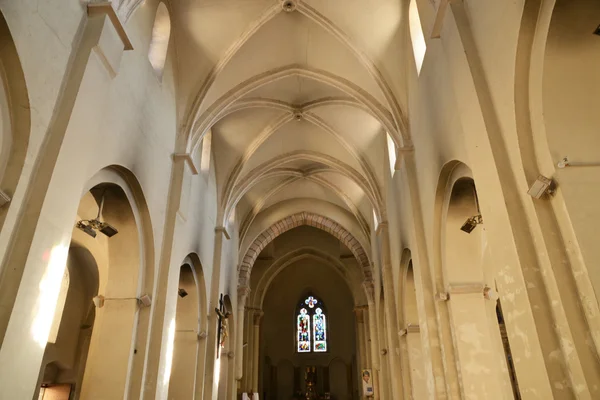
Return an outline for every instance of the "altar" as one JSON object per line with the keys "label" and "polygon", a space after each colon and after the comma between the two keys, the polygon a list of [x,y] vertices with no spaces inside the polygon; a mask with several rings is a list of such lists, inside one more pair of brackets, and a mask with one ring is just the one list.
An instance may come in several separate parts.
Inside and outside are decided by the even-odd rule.
{"label": "altar", "polygon": [[317,386],[317,378],[316,367],[310,366],[306,368],[304,376],[305,384],[305,388],[306,388],[304,393],[300,392],[295,395],[294,400],[330,400],[331,396],[329,392],[319,393]]}

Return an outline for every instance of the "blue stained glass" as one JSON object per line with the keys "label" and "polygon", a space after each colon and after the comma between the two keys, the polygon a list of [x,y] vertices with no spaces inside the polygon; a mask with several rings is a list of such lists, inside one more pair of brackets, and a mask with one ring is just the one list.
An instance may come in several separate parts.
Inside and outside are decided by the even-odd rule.
{"label": "blue stained glass", "polygon": [[302,308],[297,318],[297,334],[298,352],[310,352],[310,319],[306,309]]}
{"label": "blue stained glass", "polygon": [[327,351],[326,332],[326,317],[321,308],[317,308],[313,317],[314,346],[314,352],[323,352]]}

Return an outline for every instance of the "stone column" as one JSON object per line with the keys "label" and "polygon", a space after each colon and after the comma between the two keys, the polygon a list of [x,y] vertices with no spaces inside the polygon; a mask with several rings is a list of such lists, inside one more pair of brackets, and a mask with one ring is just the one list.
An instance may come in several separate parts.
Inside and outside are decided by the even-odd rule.
{"label": "stone column", "polygon": [[250,292],[250,288],[246,286],[240,286],[238,289],[238,303],[236,323],[236,356],[237,354],[236,361],[235,380],[241,381],[243,376],[243,340],[245,316],[245,306],[247,297]]}
{"label": "stone column", "polygon": [[384,221],[379,224],[377,235],[378,233],[381,249],[381,259],[383,267],[383,273],[382,280],[384,285],[385,299],[385,312],[387,323],[386,336],[389,347],[388,352],[392,393],[394,399],[399,399],[403,397],[403,385],[398,353],[399,349],[397,317],[394,290],[388,227],[388,223]]}
{"label": "stone column", "polygon": [[373,378],[374,395],[373,399],[376,400],[382,399],[381,393],[379,389],[379,376],[380,364],[379,342],[377,334],[376,321],[376,308],[374,300],[374,282],[371,280],[363,282],[363,286],[367,295],[368,305],[369,334],[370,340],[371,363]]}
{"label": "stone column", "polygon": [[260,334],[260,326],[262,318],[264,314],[260,309],[254,313],[254,350],[252,384],[252,388],[253,392],[258,393],[259,381],[259,372]]}
{"label": "stone column", "polygon": [[487,312],[485,308],[484,284],[474,284],[456,285],[449,284],[449,304],[451,323],[455,336],[455,341],[460,380],[465,398],[473,398],[482,399],[496,397],[505,391],[495,372],[498,367],[493,351],[494,347],[489,330]]}
{"label": "stone column", "polygon": [[208,400],[213,399],[213,392],[218,389],[215,386],[215,364],[217,356],[217,320],[214,310],[219,307],[219,293],[221,273],[221,263],[223,243],[224,238],[230,239],[224,227],[217,227],[215,230],[215,235],[213,257],[213,264],[209,302],[209,315],[206,358],[204,394],[203,399]]}
{"label": "stone column", "polygon": [[402,154],[403,168],[406,174],[412,214],[412,227],[415,235],[416,251],[412,251],[413,261],[413,267],[422,336],[423,356],[425,363],[425,373],[427,377],[429,397],[438,398],[460,398],[457,373],[454,360],[454,352],[447,314],[447,308],[440,300],[438,293],[444,290],[440,278],[436,279],[435,260],[431,261],[429,257],[422,210],[414,152],[405,150]]}
{"label": "stone column", "polygon": [[196,372],[195,390],[194,397],[195,400],[203,400],[204,380],[204,376],[206,364],[207,337],[207,333],[204,331],[202,331],[197,335],[198,345],[197,355]]}
{"label": "stone column", "polygon": [[244,370],[243,382],[244,380],[243,391],[246,392],[250,392],[252,386],[254,355],[254,309],[246,308],[246,322],[245,320],[247,336],[246,337],[246,361]]}
{"label": "stone column", "polygon": [[363,398],[362,392],[362,388],[360,384],[362,378],[361,374],[361,370],[365,368],[369,368],[369,364],[366,355],[368,350],[366,346],[367,346],[365,334],[365,321],[364,314],[366,306],[359,306],[354,309],[356,320],[356,330],[357,334],[356,336],[357,340],[358,364],[357,372],[358,374],[359,390],[361,394],[359,398]]}
{"label": "stone column", "polygon": [[419,325],[414,325],[410,324],[400,332],[401,336],[404,340],[406,349],[406,364],[409,370],[407,375],[411,382],[405,382],[406,385],[410,384],[411,389],[410,396],[415,399],[428,398],[428,392],[426,384],[426,378],[424,369],[420,329]]}

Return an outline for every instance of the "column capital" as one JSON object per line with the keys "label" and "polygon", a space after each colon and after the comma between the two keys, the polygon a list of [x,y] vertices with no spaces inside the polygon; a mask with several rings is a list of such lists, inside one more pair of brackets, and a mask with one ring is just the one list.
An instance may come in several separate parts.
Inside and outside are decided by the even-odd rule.
{"label": "column capital", "polygon": [[255,326],[261,325],[260,324],[261,320],[264,315],[264,312],[261,310],[254,310],[253,317],[253,322]]}
{"label": "column capital", "polygon": [[375,298],[375,288],[374,281],[371,279],[367,280],[364,280],[362,284],[364,289],[366,293],[368,302],[374,302]]}
{"label": "column capital", "polygon": [[384,221],[379,222],[375,232],[377,236],[378,236],[388,229],[389,225],[387,220],[382,220]]}
{"label": "column capital", "polygon": [[354,311],[357,323],[364,323],[364,311],[368,309],[368,306],[364,305],[363,306],[359,306],[355,307],[353,311]]}
{"label": "column capital", "polygon": [[238,296],[238,304],[240,307],[244,307],[246,302],[247,296],[250,294],[251,290],[249,287],[244,285],[245,286],[238,286],[237,292]]}

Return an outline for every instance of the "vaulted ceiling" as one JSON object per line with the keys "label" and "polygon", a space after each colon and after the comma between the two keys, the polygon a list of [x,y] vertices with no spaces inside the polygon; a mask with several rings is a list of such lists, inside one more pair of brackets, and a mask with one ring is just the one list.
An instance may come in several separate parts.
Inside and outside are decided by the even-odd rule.
{"label": "vaulted ceiling", "polygon": [[177,58],[178,94],[190,150],[199,145],[206,134],[211,133],[222,221],[235,212],[244,236],[258,214],[274,206],[292,204],[294,200],[311,200],[313,204],[332,204],[351,213],[367,237],[374,212],[380,218],[385,218],[383,199],[386,160],[385,149],[388,132],[398,147],[408,144],[405,118],[406,90],[404,81],[406,37],[403,1],[325,0],[182,0],[172,3],[172,16]]}

